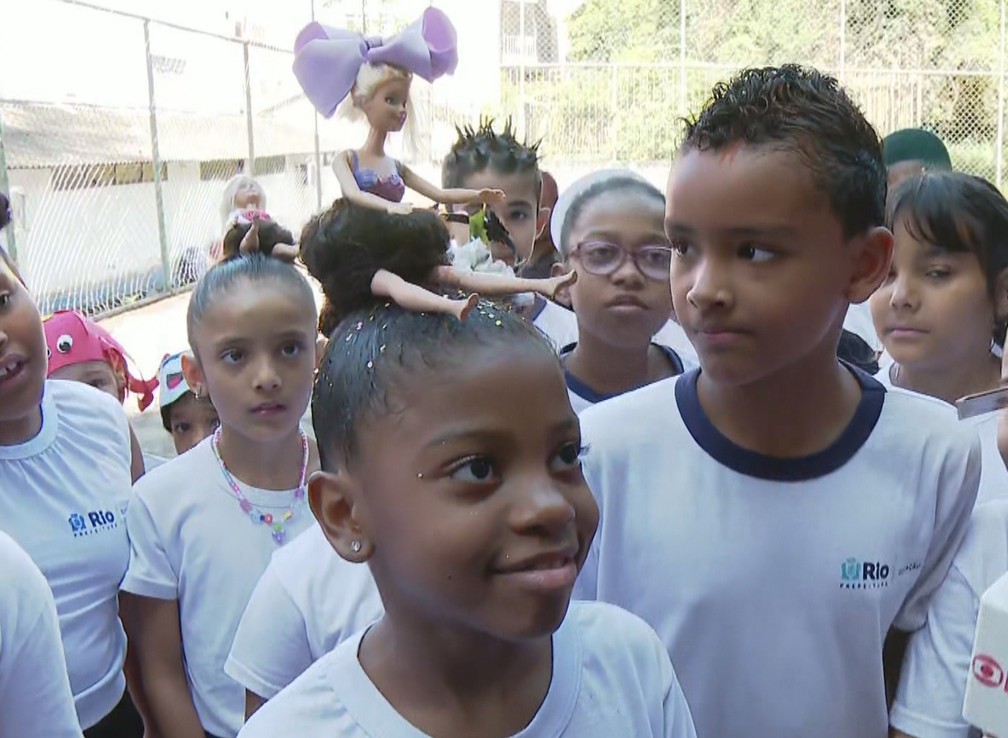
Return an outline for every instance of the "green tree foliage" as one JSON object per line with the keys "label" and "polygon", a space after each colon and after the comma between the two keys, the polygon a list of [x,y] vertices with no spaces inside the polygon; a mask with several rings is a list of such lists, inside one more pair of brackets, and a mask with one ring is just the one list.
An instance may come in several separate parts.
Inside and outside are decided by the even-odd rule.
{"label": "green tree foliage", "polygon": [[[676,0],[586,0],[567,19],[572,66],[529,72],[525,85],[531,120],[539,136],[563,138],[562,149],[596,160],[600,157],[637,161],[668,158],[681,127],[676,119],[703,103],[713,84],[743,66],[798,62],[843,75],[845,84],[881,132],[917,124],[936,130],[961,157],[966,167],[989,175],[993,170],[993,140],[996,133],[1000,0],[734,0],[685,0],[685,90],[680,72],[680,3]],[[842,6],[846,21],[841,33]]]}

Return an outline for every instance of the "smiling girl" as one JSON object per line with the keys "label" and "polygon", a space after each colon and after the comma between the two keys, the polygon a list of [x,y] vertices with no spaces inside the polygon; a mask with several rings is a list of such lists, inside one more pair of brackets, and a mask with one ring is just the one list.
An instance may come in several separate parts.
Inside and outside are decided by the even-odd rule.
{"label": "smiling girl", "polygon": [[668,658],[653,632],[634,616],[604,604],[569,604],[574,581],[585,559],[598,522],[598,512],[580,469],[582,450],[578,421],[568,401],[561,367],[549,342],[516,316],[483,301],[463,323],[443,315],[416,313],[371,299],[358,304],[339,324],[316,381],[312,409],[324,470],[311,478],[309,494],[313,511],[333,549],[346,561],[370,567],[386,613],[323,657],[254,715],[240,735],[251,738],[281,735],[409,738],[481,735],[534,737],[654,736],[693,738],[692,721]]}

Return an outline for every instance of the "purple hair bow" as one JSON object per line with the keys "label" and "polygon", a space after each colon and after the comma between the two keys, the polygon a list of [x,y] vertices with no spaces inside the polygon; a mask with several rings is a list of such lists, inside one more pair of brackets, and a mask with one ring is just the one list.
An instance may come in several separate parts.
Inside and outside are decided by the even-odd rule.
{"label": "purple hair bow", "polygon": [[456,30],[448,17],[440,10],[429,6],[419,20],[389,39],[367,38],[359,34],[326,26],[316,22],[310,23],[299,33],[295,42],[293,71],[301,87],[318,112],[327,118],[331,117],[339,104],[351,91],[363,63],[385,64],[407,70],[431,82],[442,75],[454,72],[458,63]]}

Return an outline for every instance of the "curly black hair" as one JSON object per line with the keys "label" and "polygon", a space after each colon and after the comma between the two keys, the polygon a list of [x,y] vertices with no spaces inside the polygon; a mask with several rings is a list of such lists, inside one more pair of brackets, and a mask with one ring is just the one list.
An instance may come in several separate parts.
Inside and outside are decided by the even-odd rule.
{"label": "curly black hair", "polygon": [[371,297],[346,314],[336,328],[316,376],[311,403],[311,412],[322,468],[331,471],[353,458],[358,449],[357,438],[362,422],[374,417],[397,412],[404,408],[412,393],[421,392],[432,375],[451,373],[452,368],[481,351],[497,351],[501,362],[523,349],[539,353],[560,367],[557,353],[545,336],[529,322],[491,302],[481,301],[464,321],[445,314],[410,311],[381,298]]}
{"label": "curly black hair", "polygon": [[681,150],[716,151],[738,143],[772,147],[796,155],[810,173],[816,186],[826,194],[847,238],[884,224],[887,177],[879,136],[835,78],[812,69],[791,64],[783,66],[746,69],[728,81],[716,84],[710,98],[699,113],[685,121],[685,137]]}
{"label": "curly black hair", "polygon": [[442,186],[446,188],[464,187],[465,179],[472,174],[489,169],[501,174],[528,173],[535,177],[537,198],[541,190],[541,173],[539,167],[539,142],[519,141],[515,135],[511,119],[506,119],[503,131],[496,132],[493,118],[481,118],[476,129],[469,125],[456,128],[458,138],[444,159],[442,166]]}

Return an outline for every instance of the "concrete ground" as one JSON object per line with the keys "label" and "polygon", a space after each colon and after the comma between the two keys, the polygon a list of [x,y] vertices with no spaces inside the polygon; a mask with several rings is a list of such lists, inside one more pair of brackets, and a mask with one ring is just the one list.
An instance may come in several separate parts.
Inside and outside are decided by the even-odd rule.
{"label": "concrete ground", "polygon": [[[186,292],[99,321],[126,349],[145,379],[154,376],[164,355],[187,349],[186,316],[190,293]],[[168,459],[175,455],[170,435],[164,430],[157,402],[153,403],[144,413],[139,412],[135,397],[126,400],[125,409],[145,454]],[[310,416],[307,411],[301,425],[311,434]],[[316,288],[316,302],[321,305],[321,295]]]}

